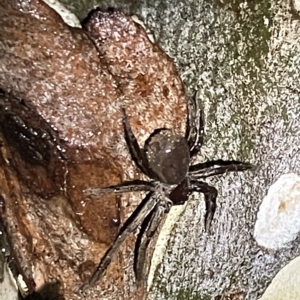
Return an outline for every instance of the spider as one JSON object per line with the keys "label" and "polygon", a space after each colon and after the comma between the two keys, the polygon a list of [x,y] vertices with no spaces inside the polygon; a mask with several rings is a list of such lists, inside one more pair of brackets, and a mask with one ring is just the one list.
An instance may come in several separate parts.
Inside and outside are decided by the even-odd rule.
{"label": "spider", "polygon": [[208,231],[216,209],[216,200],[218,192],[215,188],[200,180],[208,177],[235,171],[243,171],[253,168],[251,164],[238,161],[227,161],[219,160],[189,165],[191,161],[197,156],[204,141],[204,114],[197,94],[189,100],[185,137],[181,136],[166,128],[156,129],[146,141],[143,149],[141,149],[132,131],[125,108],[121,108],[125,139],[132,158],[139,170],[150,178],[150,181],[139,180],[127,181],[117,185],[104,188],[89,188],[83,191],[87,194],[121,193],[137,191],[145,191],[149,192],[137,208],[124,224],[111,247],[108,249],[88,283],[81,286],[83,291],[97,282],[110,263],[113,256],[127,237],[140,226],[140,232],[137,238],[135,249],[135,255],[134,270],[137,283],[143,279],[145,254],[148,245],[158,226],[163,215],[169,211],[172,205],[180,205],[187,201],[190,194],[194,192],[203,193],[206,207],[205,218],[205,230]]}

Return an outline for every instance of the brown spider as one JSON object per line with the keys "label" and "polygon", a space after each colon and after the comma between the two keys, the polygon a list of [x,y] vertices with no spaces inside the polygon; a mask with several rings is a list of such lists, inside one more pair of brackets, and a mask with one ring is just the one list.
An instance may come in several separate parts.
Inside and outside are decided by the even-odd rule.
{"label": "brown spider", "polygon": [[86,194],[121,193],[136,191],[145,191],[149,192],[121,229],[112,245],[101,260],[96,270],[88,283],[82,286],[82,290],[94,285],[104,272],[111,261],[112,257],[126,238],[141,225],[141,229],[136,241],[134,270],[137,282],[141,281],[144,273],[143,268],[146,249],[161,220],[163,214],[168,212],[171,206],[182,204],[187,201],[189,195],[194,192],[203,193],[205,197],[206,210],[205,217],[205,230],[208,231],[216,209],[217,189],[200,180],[208,177],[235,171],[244,171],[254,167],[249,163],[245,163],[238,161],[228,161],[218,160],[190,165],[191,159],[198,154],[204,140],[204,115],[196,94],[189,103],[186,131],[185,136],[175,135],[172,130],[164,128],[155,130],[146,141],[143,149],[141,149],[132,131],[125,109],[122,107],[123,123],[126,142],[132,158],[138,168],[152,180],[150,181],[139,180],[127,181],[117,185],[104,188],[90,188],[85,190]]}

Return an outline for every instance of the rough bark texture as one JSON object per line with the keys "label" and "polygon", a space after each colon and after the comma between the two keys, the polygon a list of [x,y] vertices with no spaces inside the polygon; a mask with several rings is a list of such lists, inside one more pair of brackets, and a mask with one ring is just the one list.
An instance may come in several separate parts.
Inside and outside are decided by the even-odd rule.
{"label": "rough bark texture", "polygon": [[[31,291],[40,287],[46,282],[61,281],[65,299],[81,299],[74,292],[88,277],[115,236],[120,224],[120,214],[123,221],[134,208],[143,195],[138,194],[134,197],[124,197],[122,203],[128,201],[127,209],[120,207],[120,198],[113,195],[98,197],[88,197],[82,193],[84,188],[112,185],[127,179],[140,177],[129,156],[124,138],[120,110],[121,106],[126,107],[132,127],[141,145],[155,128],[167,127],[183,133],[186,117],[186,97],[181,80],[170,58],[157,46],[150,42],[145,31],[122,13],[103,14],[104,24],[94,23],[89,35],[104,34],[99,42],[91,40],[84,30],[68,27],[55,12],[42,2],[36,1],[1,1],[0,9],[0,85],[2,89],[0,97],[1,145],[1,194],[6,204],[2,219],[14,251],[15,260]],[[123,286],[123,270],[113,265],[105,281],[96,289],[86,296],[90,299],[98,299],[109,294],[117,298],[124,296],[124,288],[128,296],[135,293]],[[113,35],[114,31],[119,31],[121,39]]]}
{"label": "rough bark texture", "polygon": [[[77,0],[68,5],[82,20],[97,2],[102,8],[116,7],[127,13],[139,15],[152,31],[160,47],[173,58],[188,91],[200,90],[206,114],[206,143],[202,150],[202,159],[237,158],[257,163],[257,172],[250,174],[231,175],[209,181],[219,189],[218,207],[213,225],[213,235],[203,233],[204,202],[192,199],[185,208],[174,217],[170,213],[159,240],[169,235],[161,246],[156,248],[153,264],[154,277],[151,283],[148,299],[258,299],[279,270],[292,259],[299,255],[299,238],[280,250],[272,251],[259,247],[253,239],[253,230],[259,205],[271,184],[283,174],[290,172],[300,173],[299,140],[300,133],[299,112],[299,85],[300,21],[299,13],[295,7],[297,1],[272,0],[264,1],[96,1]],[[116,129],[112,146],[107,148],[99,147],[101,137],[96,136],[103,116],[110,131],[111,124],[119,124],[121,116],[111,117],[118,113],[112,109],[108,112],[106,105],[101,106],[98,86],[104,79],[106,87],[111,93],[110,105],[125,93],[112,74],[118,72],[119,63],[111,70],[100,55],[103,74],[99,75],[98,53],[86,36],[61,24],[60,19],[43,5],[24,15],[20,10],[28,10],[28,3],[12,8],[6,0],[0,5],[0,35],[6,36],[9,28],[13,27],[10,36],[24,36],[26,41],[11,55],[2,60],[3,56],[11,47],[10,43],[1,48],[0,76],[8,72],[20,74],[16,77],[4,76],[5,86],[31,102],[47,98],[47,92],[54,95],[56,89],[63,89],[63,84],[46,85],[32,92],[32,84],[40,85],[39,75],[49,81],[53,76],[43,76],[45,71],[35,74],[34,60],[28,59],[22,64],[14,62],[33,40],[26,33],[45,27],[46,34],[37,41],[50,40],[53,33],[68,31],[74,40],[79,35],[82,42],[74,42],[75,48],[81,45],[77,52],[85,58],[83,67],[65,71],[71,77],[74,71],[80,78],[84,78],[81,83],[67,88],[74,99],[83,101],[80,107],[85,107],[88,98],[95,108],[83,118],[92,122],[89,127],[83,127],[82,133],[90,132],[92,136],[78,134],[93,150],[78,151],[74,156],[97,157],[99,164],[91,158],[91,163],[67,165],[77,179],[78,193],[86,186],[118,182],[122,179],[135,176],[124,145],[120,127]],[[180,113],[167,102],[155,101],[156,105],[140,108],[140,100],[130,99],[132,121],[141,143],[152,130],[167,121],[173,108],[178,114],[175,118],[184,119],[184,112]],[[108,275],[87,299],[134,299],[135,288],[131,268],[126,268],[118,274],[112,265]],[[27,208],[31,205],[41,203],[36,209],[49,218],[48,204],[55,201],[43,201],[24,192],[28,186],[20,185],[19,177],[3,158],[2,168],[4,183],[12,179],[15,196],[11,196],[11,187],[4,187],[3,197],[10,203],[10,210],[14,209],[14,199],[19,197]],[[93,226],[94,237],[107,232],[105,245],[84,240],[94,252],[90,256],[94,262],[104,253],[105,246],[115,232],[110,224],[106,230]],[[115,199],[100,200],[108,205],[102,209],[106,216],[111,215],[100,225],[105,227],[106,221],[116,219]],[[47,275],[54,278],[64,270],[67,278],[72,267],[60,267],[56,262]],[[122,252],[125,266],[131,266],[132,251],[131,240]],[[71,261],[78,265],[85,260],[88,254],[76,255],[70,250]],[[133,203],[141,198],[132,196],[128,198],[122,197],[121,208]],[[77,135],[68,126],[57,130],[66,137]],[[68,196],[60,200],[72,214],[75,206],[64,199],[74,198]],[[18,23],[22,24],[22,15],[27,24],[32,24],[18,35]],[[50,112],[42,117],[50,123],[54,121],[56,114]],[[83,181],[81,174],[86,174],[86,168],[96,175]],[[155,116],[155,120],[138,122],[149,111],[148,117]],[[39,261],[26,252],[24,262]],[[79,237],[75,240],[81,250],[82,231],[76,231]],[[65,219],[72,223],[74,219],[63,213],[64,218],[58,218],[62,224]],[[142,288],[135,297],[140,300],[145,292]],[[123,212],[122,220],[132,211],[131,207]],[[82,279],[70,276],[76,280],[69,286],[74,287]],[[44,256],[40,261],[42,266],[49,266]],[[55,99],[62,103],[58,98],[64,91],[57,90]],[[163,102],[163,113],[155,109]],[[58,235],[71,236],[63,229]],[[56,68],[69,69],[58,62]],[[105,150],[105,164],[101,159],[101,153]],[[72,150],[78,146],[71,138]],[[58,81],[68,81],[66,76],[61,76]],[[42,103],[34,109],[41,113]],[[52,245],[56,244],[54,237],[49,235]],[[77,114],[71,109],[72,122]],[[46,223],[47,232],[54,225]],[[97,208],[93,206],[90,210],[98,214]],[[64,287],[69,289],[68,283],[64,282]],[[105,46],[102,51],[110,53]],[[108,161],[109,154],[114,156]],[[84,110],[78,109],[79,115]],[[64,116],[67,109],[63,108]]]}

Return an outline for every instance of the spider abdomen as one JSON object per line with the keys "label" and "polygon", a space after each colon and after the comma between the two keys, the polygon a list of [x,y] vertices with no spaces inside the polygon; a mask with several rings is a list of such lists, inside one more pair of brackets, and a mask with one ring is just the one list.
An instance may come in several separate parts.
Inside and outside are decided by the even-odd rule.
{"label": "spider abdomen", "polygon": [[173,134],[171,130],[165,129],[159,129],[154,132],[145,143],[145,150],[149,166],[149,167],[159,181],[169,184],[178,184],[185,178],[188,171],[190,159],[190,152],[188,144],[185,138],[181,136]]}

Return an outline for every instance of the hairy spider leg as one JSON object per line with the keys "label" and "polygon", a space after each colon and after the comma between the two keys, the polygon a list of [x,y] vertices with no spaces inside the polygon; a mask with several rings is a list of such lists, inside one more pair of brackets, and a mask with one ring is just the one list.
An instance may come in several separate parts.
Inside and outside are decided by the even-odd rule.
{"label": "hairy spider leg", "polygon": [[103,188],[88,188],[83,191],[86,194],[97,195],[109,193],[122,193],[138,191],[154,191],[155,189],[154,181],[149,181],[151,182],[140,180],[134,180],[132,181],[127,181],[123,182],[120,184],[107,187]]}
{"label": "hairy spider leg", "polygon": [[156,206],[143,222],[139,233],[136,241],[135,250],[135,254],[134,269],[137,285],[144,280],[145,273],[146,275],[148,270],[145,270],[146,252],[149,244],[159,225],[165,213],[168,213],[172,205],[172,201],[166,201],[160,200]]}
{"label": "hairy spider leg", "polygon": [[186,139],[188,143],[190,150],[190,158],[195,157],[199,152],[204,142],[204,128],[205,124],[204,119],[204,114],[203,110],[201,106],[201,100],[200,102],[199,92],[196,92],[193,97],[189,98],[188,105],[187,119],[186,130]]}
{"label": "hairy spider leg", "polygon": [[154,192],[150,192],[143,200],[138,207],[133,213],[127,220],[122,228],[118,234],[112,245],[107,251],[101,260],[97,268],[88,283],[83,285],[80,289],[83,292],[90,287],[92,287],[100,278],[110,263],[114,254],[118,251],[121,245],[130,234],[134,231],[141,225],[143,221],[147,216],[156,206],[159,200],[159,196]]}
{"label": "hairy spider leg", "polygon": [[239,161],[233,161],[216,160],[214,161],[210,161],[203,163],[201,163],[190,166],[188,174],[190,178],[194,180],[202,178],[203,179],[205,178],[230,172],[237,172],[244,171],[249,169],[253,169],[254,167],[252,164]]}
{"label": "hairy spider leg", "polygon": [[132,131],[125,108],[123,107],[122,106],[121,110],[123,117],[123,123],[125,135],[125,139],[130,153],[133,160],[139,169],[145,174],[149,177],[152,178],[152,172],[148,165],[148,161],[146,157],[145,153],[140,147],[135,136]]}
{"label": "hairy spider leg", "polygon": [[203,193],[205,198],[206,211],[205,216],[205,231],[208,232],[216,209],[216,200],[218,193],[217,189],[211,186],[204,182],[191,180],[193,181],[190,182],[189,190],[190,194],[194,192]]}
{"label": "hairy spider leg", "polygon": [[[147,235],[147,230],[151,225],[152,221],[155,216],[157,209],[157,205],[148,215],[144,220],[141,225],[139,233],[138,233],[135,245],[134,254],[134,270],[137,286],[143,280],[144,274],[144,266],[146,258],[146,250],[150,241],[150,235],[148,240]],[[148,233],[151,235],[151,232]]]}
{"label": "hairy spider leg", "polygon": [[216,205],[217,191],[214,187],[210,186],[206,183],[196,180],[204,179],[209,177],[226,173],[231,172],[244,171],[255,167],[249,163],[245,163],[238,161],[229,161],[217,160],[198,164],[191,166],[188,173],[188,177],[191,179],[189,189],[190,193],[195,191],[204,193],[205,197],[206,206],[205,223],[205,230],[208,231],[216,209]]}

